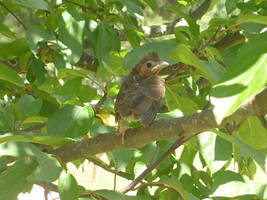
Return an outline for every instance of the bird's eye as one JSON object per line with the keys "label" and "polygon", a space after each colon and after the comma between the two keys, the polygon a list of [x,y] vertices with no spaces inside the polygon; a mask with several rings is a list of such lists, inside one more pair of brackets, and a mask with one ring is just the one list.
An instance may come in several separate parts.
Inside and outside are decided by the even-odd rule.
{"label": "bird's eye", "polygon": [[147,62],[146,65],[148,68],[152,67],[152,63],[151,62]]}

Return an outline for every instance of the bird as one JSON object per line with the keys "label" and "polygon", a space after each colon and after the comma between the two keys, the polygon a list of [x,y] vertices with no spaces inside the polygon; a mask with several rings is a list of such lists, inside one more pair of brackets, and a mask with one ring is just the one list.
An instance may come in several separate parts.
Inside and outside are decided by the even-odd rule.
{"label": "bird", "polygon": [[118,134],[122,134],[122,144],[124,144],[124,138],[126,130],[124,127],[124,120],[135,121],[140,121],[143,127],[149,126],[154,120],[159,109],[163,99],[165,95],[165,81],[157,73],[170,64],[165,61],[161,61],[157,53],[153,51],[147,53],[133,68],[129,74],[125,76],[122,80],[121,87],[115,101],[115,119],[119,126],[120,130]]}

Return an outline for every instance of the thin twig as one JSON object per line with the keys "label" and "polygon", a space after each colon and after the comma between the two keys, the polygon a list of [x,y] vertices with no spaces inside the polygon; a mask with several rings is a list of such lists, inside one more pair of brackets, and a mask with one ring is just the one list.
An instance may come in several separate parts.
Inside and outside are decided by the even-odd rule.
{"label": "thin twig", "polygon": [[93,106],[93,107],[95,114],[98,114],[100,111],[100,107],[103,105],[107,98],[108,92],[107,88],[105,88],[103,97],[99,100],[97,104]]}
{"label": "thin twig", "polygon": [[64,0],[65,2],[78,6],[83,9],[86,10],[90,11],[97,15],[99,18],[99,15],[96,10],[93,9],[84,5],[78,3],[70,0]]}
{"label": "thin twig", "polygon": [[0,1],[0,5],[4,7],[18,22],[22,25],[25,30],[27,29],[26,25],[16,16],[14,12],[7,7],[4,3]]}
{"label": "thin twig", "polygon": [[108,167],[108,165],[106,165],[101,162],[92,156],[93,157],[88,157],[87,159],[92,162],[96,165],[104,169],[105,170],[118,175],[129,180],[131,180],[131,175],[125,172],[119,171],[116,170]]}
{"label": "thin twig", "polygon": [[211,43],[217,39],[217,34],[221,31],[222,27],[222,25],[220,25],[217,29],[215,33],[214,34],[210,39],[201,49],[201,51],[202,51],[208,47]]}
{"label": "thin twig", "polygon": [[131,190],[142,180],[154,169],[164,160],[180,146],[186,142],[190,139],[201,133],[199,132],[185,139],[184,140],[184,136],[178,138],[174,144],[156,161],[146,169],[131,183],[120,191],[120,192],[125,193],[129,192]]}

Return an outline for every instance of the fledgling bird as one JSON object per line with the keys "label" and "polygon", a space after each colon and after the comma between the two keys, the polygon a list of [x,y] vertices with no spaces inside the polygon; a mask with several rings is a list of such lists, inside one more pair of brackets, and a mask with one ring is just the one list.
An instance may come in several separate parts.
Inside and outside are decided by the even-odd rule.
{"label": "fledgling bird", "polygon": [[143,127],[145,127],[152,123],[155,118],[165,94],[165,81],[158,75],[157,75],[159,71],[168,65],[168,63],[164,61],[161,61],[157,53],[155,52],[149,52],[135,65],[130,74],[123,78],[121,88],[117,96],[115,104],[115,116],[116,120],[119,124],[120,128],[120,132],[122,135],[122,144],[124,144],[124,137],[126,129],[123,126],[123,120],[138,121],[140,120]]}

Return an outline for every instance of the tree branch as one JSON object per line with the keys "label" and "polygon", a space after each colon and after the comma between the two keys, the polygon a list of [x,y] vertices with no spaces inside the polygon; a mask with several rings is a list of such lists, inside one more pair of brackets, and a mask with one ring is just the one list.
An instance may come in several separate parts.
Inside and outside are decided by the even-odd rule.
{"label": "tree branch", "polygon": [[19,19],[12,10],[9,9],[4,3],[0,1],[0,5],[4,7],[18,22],[22,25],[25,30],[27,29],[26,25],[22,22],[23,21]]}
{"label": "tree branch", "polygon": [[158,141],[181,136],[185,136],[197,132],[201,132],[220,127],[222,127],[228,122],[230,122],[236,119],[252,116],[262,116],[267,113],[267,86],[257,95],[247,101],[233,114],[225,119],[221,124],[217,124],[214,116],[211,110],[207,110],[188,116],[166,120],[161,120],[153,122],[150,127],[141,127],[128,129],[125,138],[125,144],[121,144],[121,137],[111,133],[109,134],[103,134],[93,138],[68,145],[50,152],[56,156],[62,164],[75,160],[88,157],[103,152],[114,151],[122,149],[133,149],[140,148],[153,141]]}

